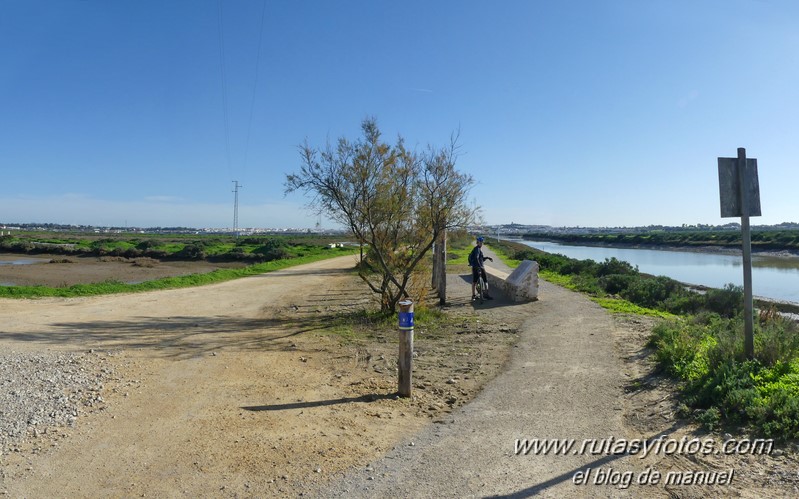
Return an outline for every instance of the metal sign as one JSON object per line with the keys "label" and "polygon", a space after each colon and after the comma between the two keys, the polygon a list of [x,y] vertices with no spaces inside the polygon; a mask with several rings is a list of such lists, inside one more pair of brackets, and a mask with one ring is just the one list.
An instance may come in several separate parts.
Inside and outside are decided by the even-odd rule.
{"label": "metal sign", "polygon": [[[718,157],[718,164],[721,216],[722,218],[743,216],[741,197],[742,193],[740,187],[738,167],[738,158],[726,158]],[[748,216],[761,216],[760,198],[757,165],[757,159],[747,158],[743,174],[744,184],[747,188],[746,197],[748,201]]]}
{"label": "metal sign", "polygon": [[745,148],[738,148],[738,156],[734,158],[718,158],[718,164],[721,210],[721,217],[741,217],[741,222],[743,269],[744,307],[744,348],[746,357],[754,360],[753,302],[752,279],[751,271],[752,267],[751,251],[750,216],[761,216],[758,176],[756,159],[746,158]]}

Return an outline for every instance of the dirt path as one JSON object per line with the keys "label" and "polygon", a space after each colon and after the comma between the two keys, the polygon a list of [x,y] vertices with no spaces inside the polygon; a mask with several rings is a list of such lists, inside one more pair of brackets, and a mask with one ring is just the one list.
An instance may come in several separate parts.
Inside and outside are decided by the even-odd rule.
{"label": "dirt path", "polygon": [[[185,496],[190,497],[242,495],[265,496],[286,494],[298,483],[312,483],[324,474],[344,468],[382,452],[401,434],[419,429],[428,419],[414,416],[407,403],[380,404],[392,386],[383,378],[352,365],[357,352],[342,351],[334,340],[302,334],[316,329],[330,307],[338,311],[361,305],[366,299],[351,272],[353,257],[345,257],[207,287],[85,299],[20,301],[3,300],[0,346],[4,351],[70,350],[108,352],[126,375],[109,389],[107,410],[87,416],[64,438],[41,445],[32,452],[2,456],[6,479],[2,485],[11,497]],[[394,420],[389,432],[373,422],[375,414]],[[326,348],[340,355],[332,359]]]}
{"label": "dirt path", "polygon": [[[651,465],[661,470],[713,467],[681,456],[651,460],[581,453],[562,455],[516,455],[516,439],[568,439],[647,438],[663,433],[676,436],[670,393],[628,389],[648,376],[641,349],[649,326],[620,323],[583,296],[543,282],[538,303],[512,304],[501,297],[481,305],[471,304],[468,275],[448,275],[448,310],[455,332],[443,342],[432,341],[436,333],[417,327],[414,399],[396,399],[395,344],[378,335],[368,343],[348,343],[323,331],[338,314],[368,306],[370,298],[353,272],[354,257],[340,258],[201,288],[79,299],[1,300],[0,348],[4,352],[77,351],[104,356],[119,375],[103,389],[107,405],[82,414],[76,426],[27,441],[18,452],[0,455],[0,493],[13,497],[281,497],[308,494],[349,497],[611,496],[688,497],[731,492],[755,498],[786,463],[784,456],[773,460],[720,461],[717,466],[747,466],[734,488],[681,488],[574,485],[575,472],[591,467],[639,473]],[[787,479],[768,491],[773,496],[794,490]],[[504,366],[503,370],[473,402],[463,405]],[[517,343],[506,363],[507,346]]]}
{"label": "dirt path", "polygon": [[[519,328],[519,341],[502,373],[489,383],[474,401],[396,446],[383,458],[355,472],[343,475],[333,484],[315,492],[318,497],[378,497],[395,498],[483,497],[506,498],[547,497],[644,497],[651,498],[750,497],[796,497],[798,492],[796,474],[796,454],[706,455],[675,449],[679,442],[710,439],[720,446],[723,437],[699,432],[694,424],[676,419],[676,397],[669,383],[659,383],[644,345],[653,321],[643,318],[613,316],[582,295],[541,280],[539,301],[515,307],[515,311],[526,318]],[[518,440],[576,442],[567,452],[519,452]],[[665,483],[670,472],[680,479],[723,473],[735,478],[728,483]],[[639,449],[644,440],[652,446],[645,456]],[[509,270],[496,258],[492,266]],[[654,442],[669,442],[665,451]]]}
{"label": "dirt path", "polygon": [[599,438],[615,435],[619,438],[627,435],[623,422],[621,363],[614,351],[613,322],[605,311],[590,301],[562,288],[541,282],[540,301],[521,305],[533,311],[521,327],[519,343],[503,373],[491,382],[473,402],[454,413],[446,422],[426,429],[365,470],[336,484],[334,489],[321,492],[320,496],[363,497],[480,497],[489,495],[526,497],[540,493],[552,497],[607,496],[618,491],[612,488],[596,487],[575,488],[571,481],[573,474],[593,460],[590,456],[517,456],[514,452],[516,438]]}

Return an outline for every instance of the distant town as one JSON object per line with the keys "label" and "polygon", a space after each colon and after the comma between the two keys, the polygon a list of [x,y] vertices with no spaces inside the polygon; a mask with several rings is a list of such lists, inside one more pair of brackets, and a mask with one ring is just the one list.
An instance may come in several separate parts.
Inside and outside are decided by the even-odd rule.
{"label": "distant town", "polygon": [[[349,231],[338,228],[323,228],[318,224],[313,228],[203,228],[181,227],[136,227],[79,225],[48,223],[9,223],[0,225],[0,236],[9,235],[15,231],[70,232],[120,234],[124,233],[143,234],[207,234],[230,235],[259,235],[282,234],[288,235],[307,234],[345,234]],[[512,224],[486,225],[470,227],[469,232],[480,233],[490,236],[521,236],[525,234],[615,234],[631,234],[658,231],[709,231],[740,230],[740,223],[731,223],[716,225],[703,224],[672,226],[654,225],[635,227],[557,227],[545,225]],[[753,225],[752,230],[799,230],[799,223],[785,222],[777,225]]]}

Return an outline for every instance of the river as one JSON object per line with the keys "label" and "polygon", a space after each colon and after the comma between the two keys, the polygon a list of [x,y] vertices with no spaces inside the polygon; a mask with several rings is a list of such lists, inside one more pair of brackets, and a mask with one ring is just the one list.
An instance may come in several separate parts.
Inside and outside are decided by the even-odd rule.
{"label": "river", "polygon": [[[654,275],[663,275],[685,283],[720,288],[729,283],[743,285],[742,256],[686,251],[566,245],[553,242],[518,240],[516,241],[550,253],[559,253],[571,258],[580,259],[590,259],[600,262],[613,257],[638,267],[641,272]],[[753,294],[758,297],[799,303],[799,257],[784,257],[764,256],[754,254],[752,276],[753,284]]]}

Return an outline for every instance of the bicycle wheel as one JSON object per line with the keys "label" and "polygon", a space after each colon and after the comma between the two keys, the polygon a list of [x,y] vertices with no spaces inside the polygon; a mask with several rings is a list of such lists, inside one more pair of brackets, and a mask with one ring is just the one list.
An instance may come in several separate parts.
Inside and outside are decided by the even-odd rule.
{"label": "bicycle wheel", "polygon": [[481,276],[480,276],[477,283],[477,291],[479,302],[482,304],[484,300],[484,296],[486,291],[486,283],[483,277]]}

